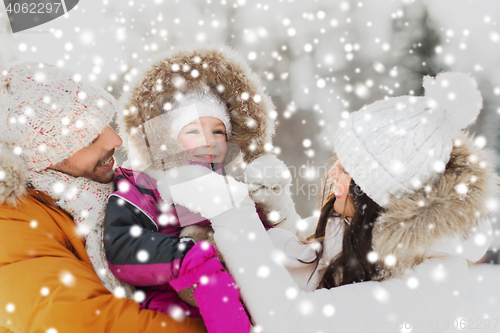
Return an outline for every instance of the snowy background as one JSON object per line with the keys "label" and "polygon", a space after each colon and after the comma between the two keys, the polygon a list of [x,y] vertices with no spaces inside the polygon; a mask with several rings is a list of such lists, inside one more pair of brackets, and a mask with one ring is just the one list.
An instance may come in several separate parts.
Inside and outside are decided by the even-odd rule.
{"label": "snowy background", "polygon": [[[494,151],[499,169],[500,65],[500,0],[380,0],[376,1],[328,0],[111,0],[81,0],[76,8],[63,17],[23,32],[12,34],[4,6],[0,4],[0,70],[14,60],[42,61],[64,67],[101,86],[117,97],[136,73],[135,68],[159,51],[176,45],[203,42],[219,42],[229,44],[244,55],[253,69],[259,74],[276,105],[278,126],[274,142],[275,152],[291,169],[294,181],[292,190],[299,214],[306,217],[317,207],[322,180],[333,151],[331,140],[338,122],[348,113],[385,96],[396,96],[406,94],[422,95],[421,76],[445,70],[458,70],[472,73],[477,80],[484,98],[483,111],[471,130],[477,133],[477,143]],[[494,218],[495,237],[488,260],[499,262],[496,249],[500,246],[500,229]]]}

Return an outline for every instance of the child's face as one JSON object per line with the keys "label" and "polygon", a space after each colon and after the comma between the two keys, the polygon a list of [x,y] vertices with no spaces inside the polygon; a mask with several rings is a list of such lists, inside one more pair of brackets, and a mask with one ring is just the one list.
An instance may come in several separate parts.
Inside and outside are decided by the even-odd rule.
{"label": "child's face", "polygon": [[212,117],[201,117],[182,128],[177,138],[181,144],[188,152],[192,161],[210,163],[219,163],[223,162],[227,151],[226,140],[226,129],[224,123],[219,119]]}

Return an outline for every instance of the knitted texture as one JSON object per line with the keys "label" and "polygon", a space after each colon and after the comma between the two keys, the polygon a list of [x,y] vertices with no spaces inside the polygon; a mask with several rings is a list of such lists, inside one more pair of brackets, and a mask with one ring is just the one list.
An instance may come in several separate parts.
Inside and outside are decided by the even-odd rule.
{"label": "knitted texture", "polygon": [[114,98],[102,89],[80,81],[78,76],[68,71],[42,63],[24,62],[13,66],[0,76],[0,145],[5,149],[4,156],[13,153],[19,156],[27,170],[27,176],[19,186],[25,187],[27,180],[38,190],[49,194],[65,212],[71,215],[80,233],[86,240],[86,251],[93,266],[104,286],[117,295],[132,297],[133,287],[119,282],[109,270],[103,247],[103,223],[107,197],[112,193],[113,183],[103,184],[81,177],[77,178],[47,168],[62,161],[88,145],[102,132],[112,119],[116,106]]}
{"label": "knitted texture", "polygon": [[[418,97],[412,96],[395,97],[373,103],[352,114],[340,127],[336,134],[334,141],[336,153],[344,168],[360,188],[380,206],[387,207],[392,197],[412,193],[433,181],[444,171],[453,147],[452,138],[463,127],[475,120],[482,105],[482,99],[475,82],[470,76],[460,73],[444,73],[433,79],[426,76],[424,83],[426,90],[430,90],[429,96]],[[457,119],[463,119],[466,114],[466,121]]]}
{"label": "knitted texture", "polygon": [[115,99],[102,89],[80,81],[79,76],[67,71],[48,64],[29,62],[25,62],[14,65],[0,76],[0,142],[21,157],[29,170],[39,171],[58,163],[90,144],[103,130],[110,122],[116,109]]}
{"label": "knitted texture", "polygon": [[250,198],[252,198],[261,212],[265,214],[266,221],[273,226],[285,220],[294,209],[294,204],[291,197],[290,188],[292,179],[290,172],[284,163],[274,155],[264,155],[249,163],[245,171],[246,181],[248,185]]}
{"label": "knitted texture", "polygon": [[190,92],[183,96],[172,106],[174,110],[168,111],[165,115],[168,117],[172,135],[176,139],[182,128],[201,117],[213,117],[218,119],[224,123],[226,130],[227,139],[230,137],[232,129],[231,123],[227,108],[218,95],[209,88],[206,92],[202,90]]}

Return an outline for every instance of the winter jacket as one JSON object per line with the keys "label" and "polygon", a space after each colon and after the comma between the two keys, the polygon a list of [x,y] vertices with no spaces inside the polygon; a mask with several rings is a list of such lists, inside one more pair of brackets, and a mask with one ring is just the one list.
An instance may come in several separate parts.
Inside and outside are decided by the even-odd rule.
{"label": "winter jacket", "polygon": [[35,189],[25,189],[26,177],[22,161],[16,157],[8,156],[3,151],[0,157],[0,169],[6,173],[0,181],[0,303],[0,332],[46,332],[52,327],[60,333],[67,332],[206,332],[201,320],[191,319],[179,322],[164,314],[140,309],[140,305],[133,300],[116,297],[105,288],[96,274],[86,253],[83,239],[69,215],[59,208],[51,197]]}
{"label": "winter jacket", "polygon": [[[245,304],[252,317],[265,333],[288,332],[445,332],[453,327],[453,321],[467,291],[468,275],[467,260],[475,261],[482,257],[491,242],[492,236],[487,203],[497,192],[499,181],[485,152],[475,147],[472,139],[464,135],[455,141],[450,160],[443,175],[436,182],[416,193],[393,199],[387,210],[374,222],[372,245],[383,269],[380,281],[370,281],[346,285],[330,289],[316,289],[318,276],[312,275],[310,285],[308,280],[315,265],[300,263],[297,259],[310,259],[314,251],[299,242],[297,236],[287,230],[273,229],[266,233],[252,210],[253,202],[247,200],[241,206],[212,219],[215,240],[230,271],[240,273],[234,275]],[[325,239],[325,260],[331,260],[340,250],[339,219],[332,219]],[[313,231],[318,217],[306,219]],[[317,268],[322,271],[329,261],[321,263]],[[467,193],[461,190],[464,183],[467,187]],[[385,260],[391,254],[394,261]]]}

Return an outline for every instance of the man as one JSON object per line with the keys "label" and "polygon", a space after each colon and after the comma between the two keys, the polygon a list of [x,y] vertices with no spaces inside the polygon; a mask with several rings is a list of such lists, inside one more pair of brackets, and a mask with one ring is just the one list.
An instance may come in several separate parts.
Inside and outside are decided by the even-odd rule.
{"label": "man", "polygon": [[118,281],[109,271],[102,247],[102,224],[107,196],[113,191],[114,151],[123,142],[109,126],[116,108],[114,99],[103,90],[78,80],[69,72],[46,64],[21,63],[0,74],[0,188],[0,332],[206,332],[202,322],[194,319],[178,321],[164,314],[140,309],[140,305],[127,297],[140,298],[140,293],[133,293],[133,288]]}

